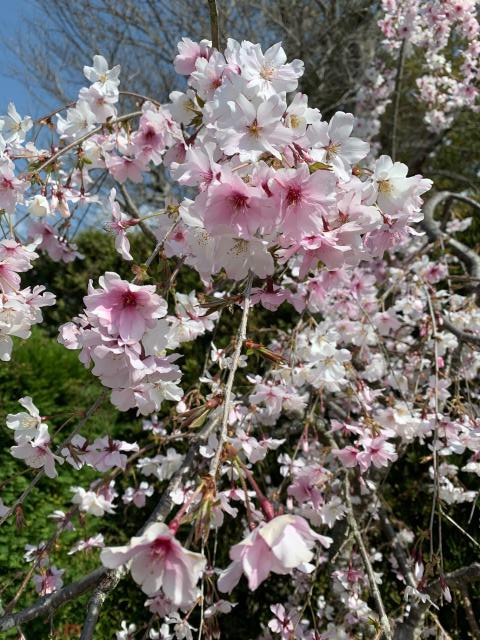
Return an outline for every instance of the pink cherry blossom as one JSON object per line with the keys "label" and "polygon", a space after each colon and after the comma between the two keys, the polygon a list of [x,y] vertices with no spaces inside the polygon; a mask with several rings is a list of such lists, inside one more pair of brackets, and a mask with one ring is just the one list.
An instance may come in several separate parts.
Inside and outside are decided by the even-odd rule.
{"label": "pink cherry blossom", "polygon": [[99,323],[112,335],[118,334],[125,341],[139,340],[147,328],[153,327],[156,319],[166,314],[166,304],[155,292],[155,287],[150,285],[135,285],[123,280],[116,273],[108,272],[99,279],[100,289],[94,289],[90,284],[90,293],[84,299],[87,313],[97,318]]}
{"label": "pink cherry blossom", "polygon": [[63,465],[63,458],[56,455],[51,451],[51,441],[47,425],[41,422],[35,435],[32,439],[23,439],[15,446],[11,447],[11,452],[14,457],[19,459],[23,459],[27,465],[36,469],[42,468],[48,478],[54,478],[58,476],[55,466],[55,461]]}
{"label": "pink cherry blossom", "polygon": [[44,596],[51,594],[60,589],[63,585],[62,577],[64,573],[64,570],[58,569],[55,566],[50,567],[40,574],[36,574],[32,577],[35,585],[35,589],[39,595]]}
{"label": "pink cherry blossom", "polygon": [[289,515],[276,516],[270,522],[261,524],[240,543],[231,547],[230,556],[233,562],[220,576],[217,585],[221,591],[231,592],[238,582],[243,572],[247,577],[250,590],[254,590],[269,576],[270,572],[281,574],[289,574],[295,569],[301,569],[305,564],[310,562],[314,555],[312,549],[317,541],[327,548],[332,542],[331,538],[317,534],[309,526],[305,519],[299,516]]}
{"label": "pink cherry blossom", "polygon": [[148,526],[141,536],[133,537],[128,545],[121,547],[104,548],[100,555],[102,563],[109,568],[115,568],[127,563],[133,578],[147,595],[152,596],[158,593],[161,589],[167,598],[174,604],[178,606],[188,606],[196,597],[195,586],[203,571],[206,563],[205,558],[200,554],[189,551],[182,547],[168,527],[162,523],[155,523]]}
{"label": "pink cherry blossom", "polygon": [[281,228],[287,236],[298,239],[308,234],[324,230],[324,220],[336,203],[335,194],[336,180],[334,175],[328,171],[316,171],[311,175],[306,164],[302,163],[297,169],[282,169],[276,172],[275,178],[270,181],[269,186],[282,213]]}
{"label": "pink cherry blossom", "polygon": [[220,182],[210,185],[208,189],[197,198],[194,208],[204,220],[205,228],[211,235],[216,236],[228,233],[248,237],[253,236],[258,229],[270,229],[272,225],[272,216],[271,207],[266,196],[261,189],[247,185],[237,174],[227,174],[223,173]]}

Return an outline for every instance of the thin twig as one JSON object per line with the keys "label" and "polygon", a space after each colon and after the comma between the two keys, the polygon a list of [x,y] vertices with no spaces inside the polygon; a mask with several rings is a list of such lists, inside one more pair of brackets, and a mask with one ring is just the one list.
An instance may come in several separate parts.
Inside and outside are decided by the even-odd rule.
{"label": "thin twig", "polygon": [[[30,606],[14,614],[7,615],[0,618],[0,631],[4,631],[44,615],[51,614],[64,604],[76,598],[95,587],[108,575],[109,570],[104,567],[99,567],[83,578],[49,595],[40,598]],[[219,421],[219,416],[214,416],[202,430],[190,447],[180,468],[171,478],[154,510],[148,519],[136,534],[141,536],[147,526],[153,522],[160,522],[166,519],[172,507],[173,502],[171,495],[180,484],[184,476],[192,471],[192,465],[199,447],[208,437],[211,432],[217,425]],[[114,589],[114,582],[111,581],[109,590]]]}
{"label": "thin twig", "polygon": [[[75,434],[77,434],[84,425],[102,404],[108,393],[108,389],[104,389],[99,395],[89,409],[85,412],[84,416],[77,424],[66,440],[63,441],[57,448],[56,453],[59,453],[71,440]],[[10,508],[8,512],[0,519],[0,526],[11,516],[18,506],[20,506],[28,496],[36,485],[45,474],[43,469],[37,473],[28,486]]]}
{"label": "thin twig", "polygon": [[[87,140],[94,135],[102,131],[105,127],[107,123],[104,123],[85,134],[59,150],[32,172],[33,175],[38,174],[63,155],[69,151]],[[108,123],[109,126],[123,122],[135,117],[141,116],[143,112],[141,111],[136,111],[124,115],[109,122]]]}
{"label": "thin twig", "polygon": [[[97,410],[101,405],[108,394],[109,389],[103,389],[94,402],[85,413],[83,417],[77,424],[69,435],[56,449],[57,455],[64,448],[81,429],[84,425]],[[30,484],[24,491],[14,504],[10,507],[8,512],[0,519],[0,526],[10,517],[17,507],[21,505],[39,481],[44,475],[44,471],[40,470],[32,480]],[[146,270],[149,268],[153,261],[160,251],[166,239],[176,224],[175,222],[169,229],[163,238],[158,241],[154,249],[144,264]],[[141,279],[141,275],[136,275],[132,282],[137,285]]]}
{"label": "thin twig", "polygon": [[389,621],[375,577],[373,569],[357,522],[355,516],[350,496],[348,473],[345,473],[345,499],[347,510],[346,514],[348,523],[351,528],[360,552],[369,580],[372,593],[376,606],[379,617],[380,624],[384,635],[387,640],[392,640],[393,637]]}
{"label": "thin twig", "polygon": [[139,225],[141,229],[145,235],[156,243],[157,241],[156,236],[150,228],[141,218],[142,217],[138,209],[127,190],[124,184],[118,183],[118,185],[124,199],[125,207],[133,219],[139,220]]}
{"label": "thin twig", "polygon": [[210,466],[210,475],[215,479],[219,468],[222,451],[227,435],[229,417],[231,401],[232,389],[236,372],[238,367],[243,343],[246,338],[246,332],[250,302],[250,298],[253,279],[253,272],[249,271],[245,292],[243,311],[237,335],[236,344],[225,389],[222,423],[219,436],[217,449]]}

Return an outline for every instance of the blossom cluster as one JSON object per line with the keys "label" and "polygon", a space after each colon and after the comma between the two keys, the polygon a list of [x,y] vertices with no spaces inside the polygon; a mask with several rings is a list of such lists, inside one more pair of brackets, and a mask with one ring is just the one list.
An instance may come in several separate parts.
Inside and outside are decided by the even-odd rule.
{"label": "blossom cluster", "polygon": [[320,263],[332,269],[369,259],[395,244],[419,216],[422,195],[431,184],[419,176],[407,178],[407,167],[384,156],[378,159],[373,171],[362,171],[358,164],[369,152],[368,144],[353,136],[354,116],[338,111],[329,122],[323,120],[318,110],[308,107],[307,95],[296,93],[288,101],[286,96],[296,89],[304,67],[299,60],[287,64],[284,51],[277,44],[263,53],[258,45],[230,40],[223,54],[184,39],[175,67],[188,76],[189,89],[185,93],[173,92],[170,111],[186,127],[196,127],[186,145],[178,145],[178,160],[170,165],[172,175],[181,185],[198,188],[196,199],[184,199],[180,204],[180,218],[186,240],[177,250],[206,279],[223,268],[230,278],[241,280],[251,270],[260,278],[272,276],[276,263],[298,264],[301,278]]}
{"label": "blossom cluster", "polygon": [[10,361],[13,345],[13,337],[26,339],[31,335],[31,326],[42,322],[42,307],[55,304],[55,296],[45,290],[45,286],[40,286],[21,288],[21,274],[32,268],[32,261],[39,257],[35,250],[39,243],[34,243],[23,245],[13,239],[0,240],[0,361]]}
{"label": "blossom cluster", "polygon": [[167,307],[165,302],[156,292],[153,285],[136,285],[123,280],[115,273],[106,273],[99,281],[100,287],[96,290],[90,282],[89,293],[85,298],[85,313],[77,319],[76,323],[68,323],[61,328],[60,340],[68,349],[81,349],[80,358],[86,367],[93,363],[92,373],[100,378],[103,385],[111,389],[112,403],[123,411],[136,407],[144,416],[157,411],[164,399],[180,400],[182,392],[178,385],[181,375],[179,368],[174,363],[176,355],[162,356],[167,342],[168,324],[156,322],[166,315]]}
{"label": "blossom cluster", "polygon": [[[425,121],[431,130],[440,131],[448,127],[456,114],[462,109],[475,109],[477,105],[480,44],[480,27],[477,16],[477,3],[473,0],[437,0],[426,2],[419,0],[398,1],[394,0],[383,0],[382,5],[385,16],[380,20],[379,25],[385,37],[384,44],[389,51],[398,51],[403,42],[423,52],[425,58],[424,71],[416,80],[421,102],[425,103],[427,111]],[[446,52],[449,41],[456,42],[453,59],[448,59]],[[456,73],[452,72],[455,65]]]}

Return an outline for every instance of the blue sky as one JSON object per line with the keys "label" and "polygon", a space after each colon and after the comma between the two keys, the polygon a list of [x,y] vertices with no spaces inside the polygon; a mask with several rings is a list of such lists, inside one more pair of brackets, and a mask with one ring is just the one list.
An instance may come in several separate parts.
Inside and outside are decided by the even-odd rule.
{"label": "blue sky", "polygon": [[36,108],[34,97],[31,95],[23,82],[14,78],[8,77],[7,73],[11,65],[15,63],[15,59],[5,45],[5,34],[9,37],[14,37],[17,31],[22,31],[22,16],[32,10],[32,4],[31,0],[0,0],[0,14],[2,18],[0,29],[0,114],[5,113],[7,106],[10,101],[14,102],[18,110],[22,115],[29,114],[36,116],[40,115],[39,111],[42,107]]}

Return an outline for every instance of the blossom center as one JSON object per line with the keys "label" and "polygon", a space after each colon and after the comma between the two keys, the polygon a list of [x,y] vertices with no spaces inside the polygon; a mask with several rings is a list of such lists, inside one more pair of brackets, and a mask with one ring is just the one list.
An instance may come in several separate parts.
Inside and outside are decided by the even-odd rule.
{"label": "blossom center", "polygon": [[299,127],[301,123],[301,118],[298,116],[294,114],[293,113],[290,117],[290,127],[294,129]]}
{"label": "blossom center", "polygon": [[242,239],[237,239],[233,245],[231,252],[237,256],[239,256],[242,254],[246,253],[248,245],[248,242]]}
{"label": "blossom center", "polygon": [[137,298],[135,293],[131,291],[125,291],[127,292],[123,293],[122,298],[123,307],[127,307],[134,306],[137,304]]}
{"label": "blossom center", "polygon": [[229,199],[231,204],[234,209],[244,209],[248,207],[248,203],[249,199],[247,195],[239,192],[233,192]]}
{"label": "blossom center", "polygon": [[34,428],[37,426],[38,422],[37,418],[35,418],[32,416],[27,416],[29,417],[25,417],[22,421],[23,422],[22,426],[25,428]]}
{"label": "blossom center", "polygon": [[288,189],[286,200],[288,205],[294,205],[298,204],[302,197],[302,191],[300,185],[291,185]]}
{"label": "blossom center", "polygon": [[331,157],[337,155],[339,151],[340,147],[340,145],[332,142],[326,147],[327,157]]}
{"label": "blossom center", "polygon": [[393,187],[391,183],[388,179],[383,179],[378,181],[378,189],[380,193],[390,193],[393,191]]}
{"label": "blossom center", "polygon": [[269,81],[272,79],[274,72],[274,68],[270,66],[263,66],[260,71],[260,77],[265,80]]}
{"label": "blossom center", "polygon": [[262,130],[257,121],[257,119],[255,119],[247,128],[250,134],[253,136],[257,138],[260,136],[261,130]]}
{"label": "blossom center", "polygon": [[172,552],[173,546],[171,540],[167,538],[161,537],[156,539],[151,543],[150,547],[152,555],[161,558],[163,558]]}

